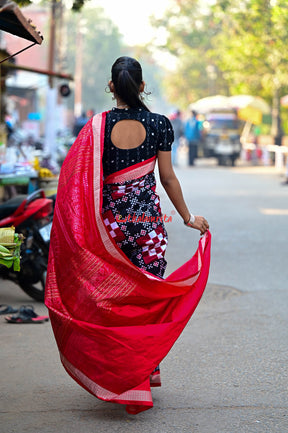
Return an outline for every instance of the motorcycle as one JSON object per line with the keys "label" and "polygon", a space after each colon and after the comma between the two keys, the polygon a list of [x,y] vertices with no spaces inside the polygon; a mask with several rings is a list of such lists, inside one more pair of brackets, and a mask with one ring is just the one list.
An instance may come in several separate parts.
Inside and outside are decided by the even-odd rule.
{"label": "motorcycle", "polygon": [[22,233],[25,238],[21,246],[21,260],[20,271],[16,272],[12,268],[8,268],[0,265],[0,278],[11,280],[21,287],[23,291],[35,300],[43,302],[44,298],[50,240],[50,234],[52,225],[55,197],[50,198],[46,197],[44,191],[40,189],[27,196],[23,195],[18,195],[6,201],[0,205],[0,227],[5,227],[14,226],[17,233]]}

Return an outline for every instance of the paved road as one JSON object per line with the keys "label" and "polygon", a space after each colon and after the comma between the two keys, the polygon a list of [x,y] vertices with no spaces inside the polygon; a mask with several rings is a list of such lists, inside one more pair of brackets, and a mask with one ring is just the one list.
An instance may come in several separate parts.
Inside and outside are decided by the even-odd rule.
{"label": "paved road", "polygon": [[[121,406],[100,402],[74,383],[61,366],[49,323],[38,325],[9,325],[0,316],[1,358],[0,432],[11,433],[90,433],[95,432],[144,433],[284,433],[288,432],[287,398],[288,286],[287,246],[288,212],[288,187],[281,185],[281,178],[272,168],[250,167],[223,168],[200,165],[194,168],[178,168],[177,173],[182,184],[185,197],[193,213],[205,215],[210,222],[212,235],[212,258],[209,284],[197,310],[180,338],[162,364],[162,388],[153,390],[154,408],[135,417],[127,415]],[[163,196],[162,209],[174,218],[167,225],[170,241],[167,255],[170,273],[194,252],[199,238],[197,233],[185,227],[174,212],[171,204]],[[31,300],[11,283],[1,283],[0,302],[15,305],[32,303],[38,313],[45,312],[45,307]]]}

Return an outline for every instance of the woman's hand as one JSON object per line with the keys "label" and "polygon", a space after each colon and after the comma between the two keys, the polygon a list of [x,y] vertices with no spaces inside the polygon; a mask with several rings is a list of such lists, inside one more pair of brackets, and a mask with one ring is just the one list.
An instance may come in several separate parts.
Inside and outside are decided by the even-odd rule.
{"label": "woman's hand", "polygon": [[209,229],[209,225],[206,219],[202,216],[196,216],[195,214],[195,219],[194,223],[189,225],[191,227],[200,231],[201,235],[202,235]]}

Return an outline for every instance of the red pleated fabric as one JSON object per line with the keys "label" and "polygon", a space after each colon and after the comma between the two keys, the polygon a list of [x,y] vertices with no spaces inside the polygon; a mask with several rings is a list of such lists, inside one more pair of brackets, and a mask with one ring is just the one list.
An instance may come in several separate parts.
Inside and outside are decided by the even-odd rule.
{"label": "red pleated fabric", "polygon": [[[189,261],[163,280],[138,268],[129,261],[110,236],[101,217],[103,176],[102,159],[106,113],[100,113],[90,120],[82,130],[65,159],[60,175],[51,238],[45,301],[50,313],[51,322],[63,365],[69,374],[83,387],[102,400],[126,404],[128,413],[136,413],[153,406],[149,377],[152,372],[168,353],[189,320],[201,298],[207,282],[209,272],[211,235],[208,231],[200,240],[197,251]],[[151,169],[151,161],[125,172],[126,177],[141,176]]]}

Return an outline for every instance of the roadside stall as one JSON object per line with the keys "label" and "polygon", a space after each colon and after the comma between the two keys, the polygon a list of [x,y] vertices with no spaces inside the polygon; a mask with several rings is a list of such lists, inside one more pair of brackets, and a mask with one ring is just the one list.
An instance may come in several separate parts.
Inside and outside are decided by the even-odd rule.
{"label": "roadside stall", "polygon": [[5,50],[1,50],[0,55],[0,77],[1,81],[0,92],[0,200],[9,198],[19,192],[24,193],[29,193],[36,189],[38,174],[29,163],[23,164],[12,163],[6,160],[6,155],[7,131],[5,121],[5,80],[9,70],[14,65],[11,60],[14,56],[27,49],[37,44],[42,44],[43,37],[30,20],[25,17],[16,3],[12,1],[0,0],[0,30],[7,32],[31,42],[27,47],[13,54],[9,54]]}
{"label": "roadside stall", "polygon": [[[17,70],[48,76],[51,82],[53,77],[68,80],[73,80],[73,77],[69,74],[54,71],[52,59],[54,55],[53,52],[52,42],[50,42],[49,51],[49,70],[44,70],[16,64],[11,59],[15,56],[37,44],[42,44],[43,37],[32,22],[31,20],[25,17],[16,3],[8,0],[0,0],[0,30],[7,32],[30,42],[26,47],[15,53],[10,54],[0,50],[0,72],[1,76],[0,103],[0,202],[8,199],[18,194],[29,194],[40,188],[44,189],[48,195],[55,194],[57,190],[58,178],[47,166],[42,165],[41,157],[33,156],[20,158],[22,161],[16,161],[7,154],[7,137],[5,121],[5,78],[9,72]],[[61,85],[60,92],[62,96],[67,96],[68,85]],[[65,95],[61,91],[65,86]],[[50,33],[50,39],[53,40],[53,38]]]}

